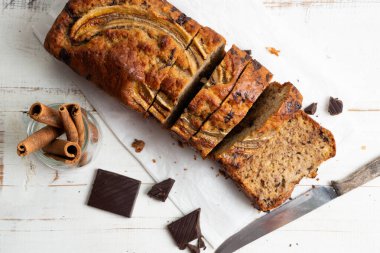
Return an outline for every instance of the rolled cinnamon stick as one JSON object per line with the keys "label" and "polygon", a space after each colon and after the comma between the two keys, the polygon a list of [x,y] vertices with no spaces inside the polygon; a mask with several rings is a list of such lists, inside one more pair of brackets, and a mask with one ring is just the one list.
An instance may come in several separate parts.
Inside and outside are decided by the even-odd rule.
{"label": "rolled cinnamon stick", "polygon": [[36,121],[58,128],[62,128],[62,122],[61,117],[58,111],[39,102],[37,102],[32,105],[29,110],[28,115],[33,119]]}
{"label": "rolled cinnamon stick", "polygon": [[37,131],[24,140],[19,143],[17,147],[17,154],[22,157],[34,152],[46,146],[55,139],[61,135],[62,135],[63,131],[60,129],[51,126],[47,126]]}
{"label": "rolled cinnamon stick", "polygon": [[85,131],[81,108],[79,104],[71,104],[67,106],[73,120],[78,133],[78,143],[80,147],[83,147],[83,145],[85,141]]}
{"label": "rolled cinnamon stick", "polygon": [[78,132],[74,123],[73,119],[72,119],[68,110],[66,106],[64,105],[63,105],[59,108],[59,112],[62,120],[63,126],[63,128],[66,134],[68,142],[69,141],[70,141],[78,143]]}
{"label": "rolled cinnamon stick", "polygon": [[65,163],[66,164],[74,164],[78,163],[81,157],[81,149],[78,143],[68,141],[64,140],[56,139],[48,145],[46,146],[42,149],[45,153],[45,155],[54,159]]}

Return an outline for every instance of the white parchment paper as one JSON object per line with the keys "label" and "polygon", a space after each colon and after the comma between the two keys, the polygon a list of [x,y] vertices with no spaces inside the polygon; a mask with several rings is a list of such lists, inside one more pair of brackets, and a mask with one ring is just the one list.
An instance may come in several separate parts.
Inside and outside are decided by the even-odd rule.
{"label": "white parchment paper", "polygon": [[[175,140],[155,121],[151,119],[146,120],[140,115],[130,110],[83,78],[76,75],[65,65],[57,61],[56,66],[60,73],[72,76],[72,80],[81,90],[119,140],[124,144],[125,148],[129,150],[156,181],[160,181],[170,177],[176,180],[174,188],[170,194],[170,198],[177,207],[185,214],[201,206],[201,225],[203,233],[210,244],[215,247],[249,223],[262,215],[252,207],[247,199],[229,180],[225,180],[222,176],[217,177],[218,165],[210,161],[200,159],[198,155],[196,161],[194,157],[195,153],[188,148],[179,148]],[[307,105],[312,102],[319,102],[323,107],[318,110],[318,121],[331,130],[335,135],[338,145],[350,134],[349,120],[343,116],[338,121],[328,115],[325,107],[330,94],[340,98],[342,94],[335,84],[340,81],[335,77],[325,76],[319,70],[325,59],[318,49],[307,41],[293,33],[277,22],[274,18],[267,15],[262,5],[256,1],[248,0],[211,0],[205,1],[197,0],[187,1],[173,0],[172,3],[184,12],[202,24],[209,26],[225,36],[228,42],[236,44],[241,48],[254,50],[252,56],[272,71],[275,80],[282,82],[291,81],[300,89],[304,96],[304,104]],[[42,44],[51,25],[66,3],[58,0],[53,5],[49,13],[33,29]],[[130,146],[135,138],[145,140],[146,148],[140,153],[135,153]],[[269,45],[281,50],[279,57],[269,54],[266,49]],[[152,163],[152,159],[156,159],[156,163]]]}

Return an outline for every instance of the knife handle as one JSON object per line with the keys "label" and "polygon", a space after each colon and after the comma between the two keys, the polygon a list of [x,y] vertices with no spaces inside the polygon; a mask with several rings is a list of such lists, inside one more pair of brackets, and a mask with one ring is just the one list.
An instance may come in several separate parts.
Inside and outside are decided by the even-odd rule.
{"label": "knife handle", "polygon": [[332,181],[332,185],[335,190],[339,196],[344,194],[366,183],[375,178],[380,176],[380,157],[377,157],[376,159],[370,162],[362,167],[358,170],[347,177],[341,180],[337,181]]}

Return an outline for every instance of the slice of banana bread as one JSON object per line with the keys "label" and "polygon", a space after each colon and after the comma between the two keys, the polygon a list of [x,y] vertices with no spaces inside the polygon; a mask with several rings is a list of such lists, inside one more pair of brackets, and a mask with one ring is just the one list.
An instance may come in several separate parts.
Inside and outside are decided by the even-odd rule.
{"label": "slice of banana bread", "polygon": [[222,61],[214,71],[208,81],[204,84],[202,88],[191,101],[190,103],[173,126],[171,130],[177,134],[181,141],[187,142],[198,130],[202,124],[221,104],[231,91],[239,77],[248,63],[250,58],[246,52],[233,45],[231,49],[227,53]]}
{"label": "slice of banana bread", "polygon": [[179,56],[160,85],[160,89],[152,105],[148,111],[155,116],[164,126],[169,127],[173,124],[190,101],[200,89],[202,87],[200,81],[201,77],[209,75],[213,71],[223,58],[225,53],[224,49],[226,41],[223,37],[208,27],[202,27],[199,31],[186,51],[186,54]]}
{"label": "slice of banana bread", "polygon": [[286,86],[280,87],[273,86],[265,92],[251,111],[233,135],[229,135],[221,144],[212,156],[221,163],[225,171],[245,193],[249,197],[256,208],[263,211],[267,211],[279,206],[290,197],[295,186],[304,177],[316,177],[319,164],[335,155],[336,149],[333,135],[326,129],[322,127],[303,112],[299,110],[302,98],[296,90],[288,83]]}
{"label": "slice of banana bread", "polygon": [[251,107],[267,86],[272,77],[272,74],[256,60],[252,60],[244,71],[231,92],[222,104],[210,117],[203,125],[196,135],[191,138],[190,144],[201,153],[202,157],[204,158],[216,147],[233,128],[244,118]]}

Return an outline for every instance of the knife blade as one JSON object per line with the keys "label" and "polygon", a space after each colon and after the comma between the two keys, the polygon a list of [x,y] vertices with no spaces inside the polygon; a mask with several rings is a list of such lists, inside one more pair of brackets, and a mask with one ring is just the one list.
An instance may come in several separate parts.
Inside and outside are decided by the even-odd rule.
{"label": "knife blade", "polygon": [[322,186],[311,189],[292,200],[287,202],[273,211],[255,220],[235,234],[230,237],[217,248],[216,253],[231,253],[267,234],[299,218],[338,197],[362,185],[375,178],[380,176],[380,157],[377,158],[365,165],[355,172],[347,177],[339,181],[332,181],[331,186]]}

